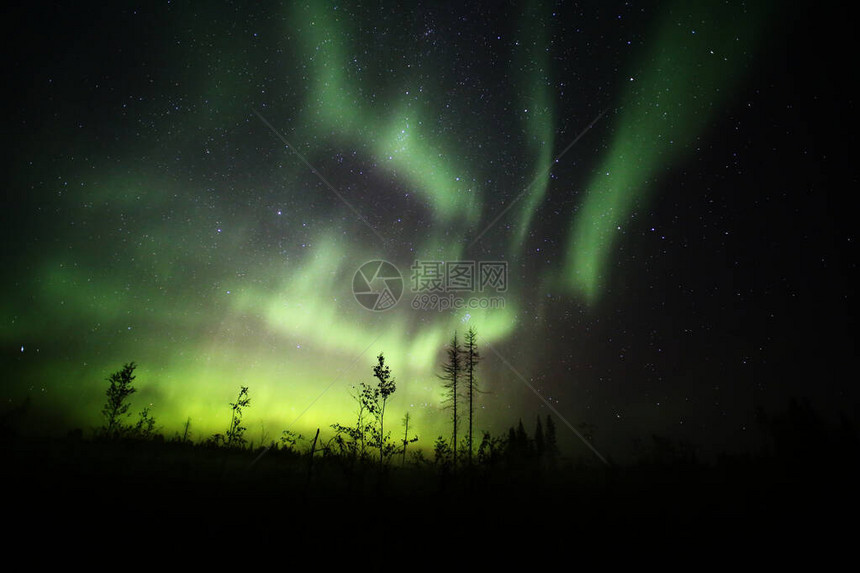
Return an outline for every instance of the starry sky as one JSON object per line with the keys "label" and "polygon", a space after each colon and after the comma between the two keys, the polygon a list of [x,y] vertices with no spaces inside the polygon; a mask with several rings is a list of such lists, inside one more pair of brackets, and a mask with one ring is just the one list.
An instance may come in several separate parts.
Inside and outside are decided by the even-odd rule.
{"label": "starry sky", "polygon": [[[791,396],[808,397],[826,415],[856,414],[853,323],[856,236],[845,200],[857,187],[849,122],[855,103],[837,59],[849,50],[843,17],[798,3],[730,2],[610,2],[416,3],[410,10],[389,2],[161,3],[37,3],[5,10],[5,170],[2,217],[4,277],[0,302],[4,412],[30,398],[29,430],[97,427],[108,375],[130,360],[139,364],[133,411],[147,405],[168,435],[190,418],[194,438],[225,430],[238,387],[250,387],[249,439],[276,438],[286,428],[306,434],[352,420],[351,385],[371,380],[376,355],[383,352],[398,383],[390,408],[398,418],[408,411],[425,446],[447,429],[440,379],[444,346],[454,334],[475,327],[482,356],[477,429],[498,432],[551,412],[560,422],[559,440],[581,448],[573,428],[589,428],[601,453],[621,459],[635,441],[656,434],[694,442],[705,452],[756,446],[755,407],[783,408]],[[420,308],[415,267],[418,261],[504,263],[504,286],[444,293],[494,303],[467,308]],[[403,293],[393,308],[371,312],[354,295],[356,270],[374,260],[388,261],[402,274]]]}

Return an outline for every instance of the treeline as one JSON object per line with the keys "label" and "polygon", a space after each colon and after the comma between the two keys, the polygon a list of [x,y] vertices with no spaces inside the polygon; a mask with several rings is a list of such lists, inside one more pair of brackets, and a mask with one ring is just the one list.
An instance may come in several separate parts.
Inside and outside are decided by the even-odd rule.
{"label": "treeline", "polygon": [[[445,349],[445,359],[439,368],[443,408],[450,433],[415,446],[420,441],[409,414],[392,420],[390,408],[396,398],[397,382],[382,353],[371,367],[372,381],[353,385],[351,394],[355,404],[355,418],[348,423],[334,423],[306,437],[286,428],[272,440],[262,434],[256,443],[248,437],[245,416],[252,404],[251,389],[242,385],[224,413],[225,431],[205,436],[195,436],[191,418],[171,438],[163,435],[149,406],[133,412],[136,364],[132,361],[110,375],[101,412],[104,423],[93,432],[96,442],[156,442],[240,452],[253,450],[258,456],[279,454],[312,459],[327,458],[349,468],[428,467],[447,474],[469,468],[553,471],[561,462],[554,419],[549,415],[537,418],[530,433],[521,420],[499,435],[477,430],[476,413],[481,394],[479,379],[481,358],[476,331],[470,327],[461,343],[456,331]],[[763,445],[744,454],[718,454],[716,465],[738,467],[751,463],[789,469],[794,472],[810,471],[823,461],[843,468],[856,468],[860,444],[855,420],[843,416],[837,425],[822,420],[808,401],[792,399],[786,410],[767,413],[760,407],[755,414],[757,429]],[[704,464],[693,444],[654,434],[634,441],[633,463],[640,467],[695,467]],[[0,420],[0,435],[11,436],[12,421],[23,416],[28,403],[5,413]],[[579,424],[582,439],[593,442],[594,426]],[[579,467],[592,461],[587,456],[573,461]],[[69,436],[82,439],[82,430],[74,430]]]}
{"label": "treeline", "polygon": [[480,442],[473,457],[469,458],[469,442],[465,438],[459,443],[459,457],[446,439],[440,435],[436,440],[433,449],[433,465],[444,470],[451,470],[459,466],[466,466],[473,464],[491,468],[505,467],[511,469],[524,469],[528,468],[549,470],[557,468],[560,457],[556,436],[556,426],[551,416],[547,415],[544,422],[538,416],[533,436],[529,436],[521,420],[516,426],[512,426],[505,434],[494,436],[489,432],[484,431]]}
{"label": "treeline", "polygon": [[443,395],[442,407],[449,417],[451,434],[437,436],[430,452],[412,446],[420,439],[413,433],[410,414],[406,413],[395,430],[387,412],[398,386],[383,354],[378,355],[372,368],[373,382],[361,382],[352,388],[352,397],[355,403],[355,418],[350,424],[336,423],[330,425],[331,435],[322,439],[320,428],[311,439],[288,429],[282,431],[277,440],[255,444],[247,438],[244,414],[252,404],[249,387],[241,386],[235,400],[229,403],[229,422],[224,433],[216,433],[201,440],[192,439],[191,418],[187,419],[182,430],[169,439],[156,430],[156,420],[148,407],[138,412],[136,419],[131,409],[131,398],[136,391],[134,384],[136,363],[130,362],[107,378],[106,403],[102,408],[104,424],[94,432],[98,441],[134,441],[147,440],[235,450],[263,448],[261,454],[280,453],[336,458],[353,467],[360,464],[386,467],[392,464],[433,467],[446,472],[469,466],[554,469],[560,460],[553,417],[538,418],[532,436],[528,434],[521,420],[505,434],[495,436],[484,430],[479,438],[476,434],[476,413],[480,392],[478,381],[480,356],[476,329],[469,328],[461,345],[456,331],[445,349],[446,361],[440,366]]}

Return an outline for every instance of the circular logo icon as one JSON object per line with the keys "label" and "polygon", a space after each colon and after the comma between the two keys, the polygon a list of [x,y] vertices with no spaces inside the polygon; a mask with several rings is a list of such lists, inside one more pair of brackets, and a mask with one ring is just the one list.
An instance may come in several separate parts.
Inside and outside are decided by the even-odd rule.
{"label": "circular logo icon", "polygon": [[374,260],[362,264],[354,275],[352,288],[356,301],[365,308],[374,311],[385,311],[396,305],[403,293],[404,285],[402,277],[398,269],[392,264],[383,260]]}

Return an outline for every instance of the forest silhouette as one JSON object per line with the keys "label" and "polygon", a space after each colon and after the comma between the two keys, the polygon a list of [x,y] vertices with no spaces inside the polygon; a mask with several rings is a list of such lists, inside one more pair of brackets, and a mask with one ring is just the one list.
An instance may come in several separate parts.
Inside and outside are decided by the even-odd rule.
{"label": "forest silhouette", "polygon": [[[416,436],[407,413],[398,427],[388,408],[396,399],[396,379],[381,353],[371,368],[373,383],[361,382],[352,388],[356,418],[318,429],[311,437],[287,429],[268,443],[254,443],[246,437],[245,417],[254,404],[253,389],[242,385],[224,413],[229,422],[223,432],[195,439],[192,419],[171,437],[158,431],[154,413],[148,408],[133,412],[136,363],[130,362],[109,376],[102,409],[103,425],[86,435],[79,428],[58,439],[16,433],[16,420],[27,415],[25,405],[7,410],[0,421],[6,471],[12,490],[29,496],[34,506],[52,515],[98,517],[110,512],[119,499],[127,508],[140,507],[135,519],[152,527],[180,528],[184,535],[218,535],[232,518],[265,529],[290,515],[296,536],[357,518],[361,524],[387,522],[405,507],[425,525],[448,520],[445,508],[486,524],[514,524],[552,514],[577,517],[569,526],[575,531],[645,522],[681,529],[732,522],[781,524],[853,498],[860,448],[856,424],[845,416],[835,425],[820,418],[808,400],[792,399],[784,411],[769,413],[759,406],[755,417],[766,444],[760,451],[720,455],[708,463],[700,459],[694,446],[658,435],[639,441],[637,459],[628,464],[603,463],[591,454],[570,456],[559,450],[557,420],[549,414],[530,421],[516,420],[505,433],[474,435],[475,404],[480,400],[477,332],[468,330],[463,347],[454,334],[439,369],[451,434],[429,438]],[[593,427],[582,423],[582,438],[593,440]]]}

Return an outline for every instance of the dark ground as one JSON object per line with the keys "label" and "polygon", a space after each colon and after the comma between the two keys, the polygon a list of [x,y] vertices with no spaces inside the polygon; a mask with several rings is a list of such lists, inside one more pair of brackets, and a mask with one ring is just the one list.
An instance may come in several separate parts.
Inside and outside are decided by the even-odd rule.
{"label": "dark ground", "polygon": [[607,542],[628,537],[676,540],[827,539],[834,541],[855,531],[850,518],[857,509],[858,441],[827,444],[801,458],[797,452],[723,457],[713,465],[682,458],[650,458],[622,468],[560,459],[554,469],[509,460],[454,473],[430,465],[391,466],[382,473],[375,464],[351,467],[338,458],[316,457],[310,469],[308,456],[272,449],[260,458],[258,452],[158,441],[92,441],[79,438],[43,439],[6,436],[2,444],[8,500],[15,500],[6,516],[21,538],[46,534],[64,542],[84,541],[121,532],[135,539],[230,540],[310,540],[348,542],[379,537],[381,543],[418,543],[445,538],[453,529],[479,542],[565,542],[576,539]]}

